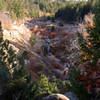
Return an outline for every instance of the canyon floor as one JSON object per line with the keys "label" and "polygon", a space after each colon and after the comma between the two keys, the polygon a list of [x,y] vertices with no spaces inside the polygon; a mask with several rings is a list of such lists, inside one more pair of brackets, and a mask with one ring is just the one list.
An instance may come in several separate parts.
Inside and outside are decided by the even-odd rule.
{"label": "canyon floor", "polygon": [[[29,65],[28,66],[28,68],[32,75],[34,79],[40,78],[39,77],[40,75],[44,73],[48,78],[52,76],[56,76],[56,78],[60,79],[65,80],[69,78],[69,71],[71,66],[77,66],[79,60],[79,56],[78,41],[77,32],[83,32],[84,30],[84,29],[81,24],[68,24],[58,20],[56,20],[53,22],[49,20],[35,19],[29,19],[27,18],[23,21],[13,21],[9,18],[7,14],[2,13],[1,15],[0,13],[0,19],[2,22],[4,39],[8,39],[12,45],[15,50],[16,48],[16,51],[21,51],[19,52],[26,51],[30,54],[30,59],[24,62]],[[45,42],[48,42],[50,46],[50,50],[49,55],[45,56],[44,56],[42,52],[41,47]],[[36,38],[36,41],[35,45],[32,46],[30,43],[30,38],[33,34]],[[54,26],[54,31],[52,31],[52,26]],[[6,21],[5,22],[5,17],[8,20]],[[63,25],[60,24],[62,23]]]}

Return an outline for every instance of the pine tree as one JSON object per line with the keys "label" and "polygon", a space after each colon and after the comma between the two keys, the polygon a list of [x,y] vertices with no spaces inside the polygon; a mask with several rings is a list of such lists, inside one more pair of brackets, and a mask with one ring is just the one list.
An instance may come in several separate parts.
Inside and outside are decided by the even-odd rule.
{"label": "pine tree", "polygon": [[45,75],[41,75],[40,79],[37,81],[37,86],[38,88],[36,92],[35,93],[35,99],[41,100],[41,98],[48,95],[48,94],[52,94],[50,92],[52,91],[49,91],[49,83],[47,77]]}
{"label": "pine tree", "polygon": [[[28,73],[24,64],[24,60],[23,56],[22,56],[19,54],[15,54],[15,52],[10,45],[9,41],[7,40],[3,40],[3,32],[1,24],[1,21],[0,24],[0,90],[2,87],[5,91],[2,95],[3,100],[15,100],[17,97],[17,100],[33,100],[33,96],[34,90],[36,88],[33,88],[34,84],[33,85],[33,81],[32,79]],[[1,99],[1,94],[0,97]]]}
{"label": "pine tree", "polygon": [[59,90],[56,83],[56,79],[55,78],[51,81],[49,81],[47,77],[43,74],[43,76],[42,74],[39,80],[38,79],[36,83],[37,87],[37,90],[35,92],[34,99],[39,100],[40,100],[44,97],[48,96],[50,94],[54,93],[58,93],[59,91]]}
{"label": "pine tree", "polygon": [[23,19],[24,17],[24,5],[22,1],[20,0],[15,0],[9,3],[9,8],[10,16],[14,19]]}
{"label": "pine tree", "polygon": [[5,53],[9,51],[10,53],[9,47],[8,49],[9,42],[8,41],[4,41],[3,38],[3,32],[1,24],[1,21],[0,24],[0,83],[1,85],[7,83],[9,81],[10,75],[9,68],[6,66],[11,63],[9,63],[9,57],[8,59],[9,54]]}
{"label": "pine tree", "polygon": [[85,61],[89,61],[92,63],[90,64],[96,65],[97,62],[100,57],[100,4],[99,0],[96,0],[96,2],[97,2],[93,11],[94,15],[95,13],[94,20],[94,27],[88,27],[87,30],[88,36],[86,40],[83,38],[82,34],[79,34],[79,38],[80,36],[79,41],[82,53],[82,60]]}
{"label": "pine tree", "polygon": [[1,24],[1,21],[0,24],[0,42],[2,42],[3,38],[3,33],[1,32],[3,32]]}

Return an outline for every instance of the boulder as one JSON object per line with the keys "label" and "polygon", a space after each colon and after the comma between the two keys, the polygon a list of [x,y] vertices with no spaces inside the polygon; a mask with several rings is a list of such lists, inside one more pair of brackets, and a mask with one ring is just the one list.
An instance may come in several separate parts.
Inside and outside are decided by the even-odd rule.
{"label": "boulder", "polygon": [[69,98],[61,94],[52,94],[48,96],[44,98],[42,99],[44,100],[71,100]]}

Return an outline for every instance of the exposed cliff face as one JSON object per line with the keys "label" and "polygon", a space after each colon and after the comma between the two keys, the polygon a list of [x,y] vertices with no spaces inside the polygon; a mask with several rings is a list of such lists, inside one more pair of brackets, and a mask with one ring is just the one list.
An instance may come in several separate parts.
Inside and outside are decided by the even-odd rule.
{"label": "exposed cliff face", "polygon": [[19,40],[28,41],[31,35],[31,33],[29,29],[24,25],[24,21],[14,21],[9,17],[9,13],[7,12],[0,12],[0,21],[2,22],[2,26],[3,30],[4,39],[9,39],[7,40],[14,41]]}
{"label": "exposed cliff face", "polygon": [[4,39],[7,39],[11,41],[15,41],[19,40],[22,41],[28,41],[31,35],[31,31],[30,33],[29,29],[26,28],[24,24],[19,25],[15,25],[13,24],[9,26],[11,28],[9,30],[5,28],[4,29],[3,31]]}

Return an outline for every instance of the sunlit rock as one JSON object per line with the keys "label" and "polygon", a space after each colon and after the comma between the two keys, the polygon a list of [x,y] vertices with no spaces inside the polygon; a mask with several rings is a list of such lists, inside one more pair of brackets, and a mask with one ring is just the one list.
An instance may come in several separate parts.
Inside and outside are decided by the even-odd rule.
{"label": "sunlit rock", "polygon": [[43,100],[71,100],[69,98],[61,94],[53,94],[51,95],[50,95],[44,98]]}

